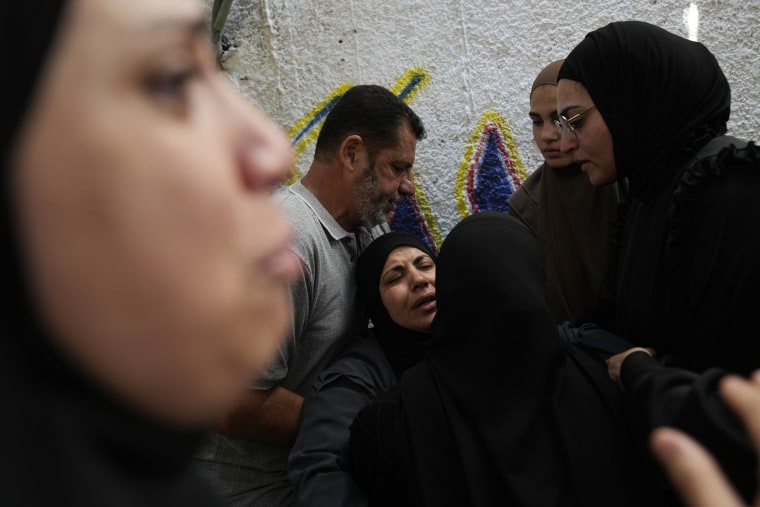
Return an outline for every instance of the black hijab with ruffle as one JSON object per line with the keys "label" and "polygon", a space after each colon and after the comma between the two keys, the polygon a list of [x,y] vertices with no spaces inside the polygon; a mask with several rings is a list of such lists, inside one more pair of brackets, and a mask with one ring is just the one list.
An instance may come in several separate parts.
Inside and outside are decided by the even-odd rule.
{"label": "black hijab with ruffle", "polygon": [[3,42],[6,49],[6,91],[2,94],[3,108],[1,136],[3,169],[0,231],[6,246],[3,267],[3,318],[0,324],[0,381],[4,406],[0,431],[3,436],[3,467],[0,474],[1,504],[11,506],[75,505],[82,506],[124,505],[219,505],[216,497],[189,470],[190,460],[201,436],[199,431],[181,431],[158,424],[116,400],[84,375],[56,344],[36,306],[21,246],[14,192],[14,157],[20,132],[30,111],[58,32],[65,24],[66,12],[72,2],[46,0],[42,1],[13,1],[4,6]]}
{"label": "black hijab with ruffle", "polygon": [[641,21],[614,22],[588,34],[566,59],[558,77],[583,83],[611,132],[618,177],[629,179],[631,195],[612,234],[615,272],[610,275],[607,301],[611,304],[600,314],[598,322],[636,345],[650,346],[682,367],[700,372],[714,365],[744,375],[756,368],[760,344],[745,337],[756,325],[755,312],[760,303],[757,287],[760,282],[760,239],[746,225],[760,214],[760,150],[756,144],[723,137],[730,112],[730,87],[715,57],[705,46]]}
{"label": "black hijab with ruffle", "polygon": [[409,246],[419,249],[435,260],[435,256],[425,244],[412,234],[400,231],[393,231],[377,238],[365,249],[357,260],[356,271],[359,295],[365,303],[367,312],[372,322],[376,338],[392,367],[397,379],[407,369],[423,359],[424,353],[423,345],[430,338],[430,334],[411,330],[396,324],[389,315],[381,299],[379,288],[383,268],[390,253],[398,247]]}
{"label": "black hijab with ruffle", "polygon": [[649,23],[638,21],[623,21],[611,23],[590,33],[568,54],[557,78],[578,81],[585,86],[611,133],[618,178],[628,178],[632,196],[646,200],[652,192],[670,180],[682,165],[712,138],[725,133],[730,113],[730,87],[715,57],[703,44],[685,39]]}

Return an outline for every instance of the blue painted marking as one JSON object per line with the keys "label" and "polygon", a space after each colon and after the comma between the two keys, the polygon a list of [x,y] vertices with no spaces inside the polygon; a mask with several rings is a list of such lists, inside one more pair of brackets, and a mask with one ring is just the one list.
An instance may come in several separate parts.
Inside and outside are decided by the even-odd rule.
{"label": "blue painted marking", "polygon": [[417,87],[422,80],[423,76],[419,74],[415,74],[409,82],[401,91],[398,95],[399,98],[403,100]]}
{"label": "blue painted marking", "polygon": [[512,194],[514,190],[507,172],[507,164],[498,146],[498,138],[496,133],[491,131],[488,135],[480,164],[476,174],[475,189],[475,195],[478,211],[497,211],[506,212],[508,208],[507,200]]}
{"label": "blue painted marking", "polygon": [[324,106],[294,138],[291,144],[293,147],[300,141],[302,137],[312,130],[315,126],[321,122],[342,96],[342,94],[337,95]]}

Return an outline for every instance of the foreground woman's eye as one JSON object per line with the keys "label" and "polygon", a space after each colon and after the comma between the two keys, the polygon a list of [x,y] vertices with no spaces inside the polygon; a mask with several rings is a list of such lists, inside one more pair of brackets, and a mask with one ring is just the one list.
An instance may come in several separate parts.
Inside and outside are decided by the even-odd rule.
{"label": "foreground woman's eye", "polygon": [[188,68],[177,71],[161,71],[149,77],[147,86],[151,95],[160,100],[173,102],[179,104],[187,101],[189,93],[188,89],[190,84],[199,74],[199,70],[192,68]]}

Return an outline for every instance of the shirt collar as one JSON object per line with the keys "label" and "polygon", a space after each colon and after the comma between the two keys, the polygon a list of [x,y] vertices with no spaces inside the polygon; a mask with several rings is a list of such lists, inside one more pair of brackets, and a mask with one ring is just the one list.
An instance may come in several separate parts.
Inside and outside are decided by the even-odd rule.
{"label": "shirt collar", "polygon": [[334,240],[341,240],[349,236],[353,236],[353,233],[345,230],[342,227],[322,204],[299,180],[289,187],[290,191],[302,199],[316,215],[324,228]]}

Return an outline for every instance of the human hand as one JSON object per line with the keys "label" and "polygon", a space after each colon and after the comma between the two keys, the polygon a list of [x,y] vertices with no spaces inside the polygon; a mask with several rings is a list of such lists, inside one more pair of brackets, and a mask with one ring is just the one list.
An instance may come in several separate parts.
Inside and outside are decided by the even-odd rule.
{"label": "human hand", "polygon": [[[666,469],[670,478],[687,506],[694,507],[720,506],[725,507],[746,507],[742,500],[723,474],[713,457],[699,444],[684,433],[670,428],[657,428],[650,437],[650,445],[655,455]],[[727,376],[721,382],[719,390],[725,402],[736,414],[743,423],[756,449],[760,452],[760,370],[756,370],[750,382],[735,376]],[[751,506],[760,507],[760,490]]]}
{"label": "human hand", "polygon": [[624,390],[620,377],[621,367],[626,357],[632,353],[639,351],[644,352],[654,357],[655,351],[651,348],[635,347],[614,355],[608,358],[606,361],[608,368],[608,375],[614,380],[621,390]]}

